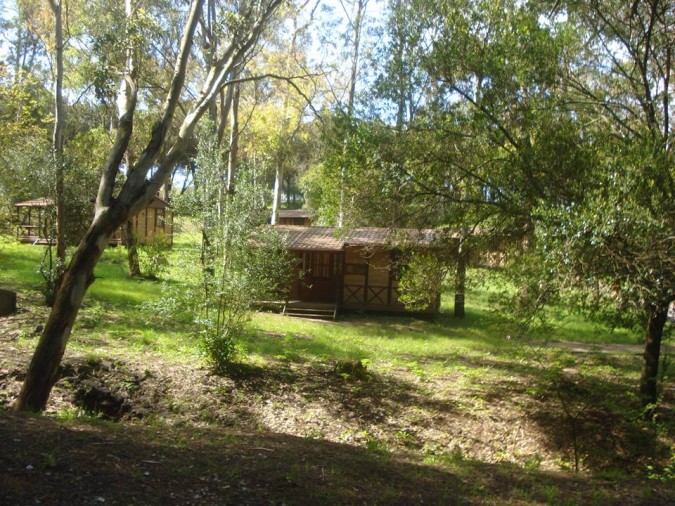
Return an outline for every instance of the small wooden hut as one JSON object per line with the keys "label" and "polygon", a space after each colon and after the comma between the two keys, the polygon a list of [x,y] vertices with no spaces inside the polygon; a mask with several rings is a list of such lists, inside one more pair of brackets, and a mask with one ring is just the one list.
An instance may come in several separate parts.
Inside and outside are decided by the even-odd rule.
{"label": "small wooden hut", "polygon": [[312,216],[308,211],[300,209],[296,210],[282,210],[278,211],[278,225],[284,225],[311,226]]}
{"label": "small wooden hut", "polygon": [[[158,197],[154,197],[143,210],[142,210],[132,219],[133,229],[139,244],[146,244],[155,240],[165,241],[167,245],[173,244],[173,214],[169,205],[166,201]],[[123,244],[125,239],[122,227],[116,231],[114,235],[111,239],[111,244]]]}
{"label": "small wooden hut", "polygon": [[[284,311],[291,314],[315,311],[317,317],[322,309],[327,317],[332,310],[333,316],[341,309],[375,311],[397,313],[405,311],[404,305],[399,299],[398,291],[401,249],[405,247],[415,250],[430,249],[436,237],[436,232],[432,230],[370,228],[358,228],[347,230],[326,227],[279,225],[275,228],[284,237],[288,249],[297,259],[298,276],[291,287]],[[433,315],[438,313],[440,306],[440,294],[436,294],[435,303],[419,313]]]}
{"label": "small wooden hut", "polygon": [[[53,228],[53,200],[48,198],[40,198],[14,204],[17,211],[17,238],[20,242],[35,244],[49,244],[52,240],[51,235]],[[134,229],[139,244],[145,244],[154,239],[162,238],[168,244],[172,244],[173,236],[173,215],[168,203],[162,199],[155,197],[150,202],[141,212],[132,219]],[[110,241],[111,245],[124,243],[123,228],[117,230]]]}

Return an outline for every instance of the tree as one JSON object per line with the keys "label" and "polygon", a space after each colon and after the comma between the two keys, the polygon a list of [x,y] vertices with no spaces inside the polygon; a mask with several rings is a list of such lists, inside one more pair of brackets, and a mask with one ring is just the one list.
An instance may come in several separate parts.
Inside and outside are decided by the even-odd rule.
{"label": "tree", "polygon": [[192,209],[191,216],[205,229],[205,236],[209,238],[208,244],[202,246],[202,265],[196,278],[200,279],[196,297],[195,323],[207,361],[216,372],[222,373],[232,366],[238,356],[238,346],[254,301],[274,299],[279,296],[280,287],[288,286],[291,258],[282,245],[282,241],[273,228],[263,227],[267,222],[269,197],[265,178],[255,173],[259,168],[244,166],[237,176],[237,191],[231,194],[224,191],[228,181],[223,177],[227,163],[218,142],[216,130],[205,124],[205,132],[200,137],[196,161],[199,168],[194,188],[182,199],[185,206]]}
{"label": "tree", "polygon": [[[275,140],[275,173],[273,191],[273,199],[271,217],[271,224],[278,224],[278,213],[280,208],[282,188],[284,177],[292,150],[291,147],[305,123],[304,113],[310,102],[305,94],[294,84],[292,89],[290,81],[281,82],[282,88],[281,121],[277,122],[277,127],[280,133]],[[307,22],[298,26],[298,14],[292,18],[293,30],[290,43],[286,53],[279,62],[282,72],[288,74],[291,68],[295,67],[301,69],[305,68],[305,57],[300,55],[299,40],[312,22],[315,10],[319,6],[317,1],[311,11]],[[298,96],[292,96],[296,91],[300,92]],[[308,0],[305,5],[309,4]]]}
{"label": "tree", "polygon": [[64,131],[66,125],[65,108],[63,93],[64,63],[64,46],[65,42],[63,26],[63,0],[49,0],[54,19],[54,107],[54,125],[52,141],[52,155],[54,167],[55,183],[56,231],[56,256],[62,264],[66,262],[66,243],[65,220],[66,209],[64,179],[64,142],[65,138]]}
{"label": "tree", "polygon": [[[618,305],[624,315],[638,315],[630,308],[640,308],[647,337],[640,391],[646,406],[656,403],[659,355],[668,304],[673,300],[675,200],[674,196],[671,110],[674,3],[670,1],[594,2],[414,2],[428,49],[417,62],[429,78],[429,90],[413,121],[398,135],[396,143],[381,143],[370,156],[382,170],[394,170],[402,184],[397,194],[409,215],[417,214],[430,223],[464,231],[480,227],[479,241],[514,247],[510,271],[525,283],[513,311],[527,317],[562,293],[587,294],[584,303],[601,307],[600,300]],[[401,97],[391,93],[382,97],[387,102]],[[352,191],[368,191],[368,186],[354,187]],[[381,160],[397,160],[387,166]]]}
{"label": "tree", "polygon": [[578,35],[576,58],[569,60],[564,73],[566,106],[585,122],[584,140],[597,152],[597,162],[584,181],[585,192],[578,199],[546,206],[547,213],[541,233],[542,246],[565,260],[556,264],[556,272],[562,281],[612,303],[624,314],[639,314],[645,329],[644,363],[640,383],[640,393],[649,416],[658,399],[657,382],[661,344],[669,305],[675,298],[675,187],[671,96],[675,43],[675,3],[671,1],[638,1],[627,3],[608,0],[595,0],[588,3],[562,2],[556,14],[567,18],[558,24],[560,30],[573,30]]}
{"label": "tree", "polygon": [[25,76],[22,83],[16,83],[7,66],[0,66],[0,121],[4,127],[0,131],[0,214],[3,224],[11,224],[15,211],[13,204],[36,197],[30,192],[37,190],[47,195],[46,183],[50,180],[48,168],[49,138],[48,129],[50,125],[48,112],[42,105],[42,89],[31,75]]}
{"label": "tree", "polygon": [[[158,191],[192,142],[192,135],[200,119],[207,111],[212,100],[226,84],[233,66],[253,47],[282,0],[265,0],[246,2],[240,5],[230,33],[232,39],[223,48],[206,73],[201,90],[191,106],[164,157],[158,161],[158,157],[166,142],[178,107],[182,100],[189,60],[204,0],[193,0],[187,15],[166,98],[145,148],[134,165],[128,169],[128,175],[119,193],[115,195],[115,183],[132,134],[138,96],[138,86],[132,71],[125,73],[126,82],[115,142],[103,167],[92,223],[75,252],[65,272],[52,309],[30,364],[24,384],[15,405],[15,409],[35,411],[44,409],[53,385],[57,378],[58,367],[84,296],[93,279],[94,268],[114,231],[129,218],[140,211]],[[148,177],[149,170],[157,163],[153,173]]]}

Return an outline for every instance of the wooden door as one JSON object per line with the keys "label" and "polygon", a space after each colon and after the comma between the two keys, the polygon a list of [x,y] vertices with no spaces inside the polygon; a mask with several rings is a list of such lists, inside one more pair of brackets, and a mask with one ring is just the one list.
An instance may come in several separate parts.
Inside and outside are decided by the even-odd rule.
{"label": "wooden door", "polygon": [[341,253],[335,252],[308,251],[304,253],[303,264],[305,275],[302,283],[301,292],[301,300],[305,301],[324,302],[328,302],[332,303],[337,301],[337,296],[341,271],[342,260]]}

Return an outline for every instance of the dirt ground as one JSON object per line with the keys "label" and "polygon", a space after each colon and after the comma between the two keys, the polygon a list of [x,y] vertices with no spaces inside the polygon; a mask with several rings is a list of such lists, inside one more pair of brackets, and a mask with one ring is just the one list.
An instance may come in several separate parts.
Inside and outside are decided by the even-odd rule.
{"label": "dirt ground", "polygon": [[580,473],[561,471],[561,462],[573,462],[574,449],[555,399],[505,371],[502,382],[485,386],[460,385],[454,376],[422,377],[402,368],[384,372],[351,370],[346,375],[341,364],[312,364],[275,361],[263,367],[243,366],[224,377],[213,375],[196,361],[169,361],[159,354],[122,352],[112,347],[96,357],[68,351],[47,410],[44,416],[29,417],[11,412],[9,407],[18,393],[34,343],[30,335],[44,319],[43,309],[33,308],[0,320],[0,505],[193,504],[206,505],[415,504],[675,504],[672,481],[647,480],[640,470],[668,459],[669,444],[657,443],[644,453],[644,426],[633,427],[601,410],[587,410],[578,419],[577,451],[584,450]]}

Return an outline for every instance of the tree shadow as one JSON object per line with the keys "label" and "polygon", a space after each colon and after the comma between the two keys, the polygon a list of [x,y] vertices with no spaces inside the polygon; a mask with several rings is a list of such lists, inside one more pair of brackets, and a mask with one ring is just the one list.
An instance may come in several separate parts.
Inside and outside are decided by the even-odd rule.
{"label": "tree shadow", "polygon": [[37,502],[54,505],[127,504],[150,505],[180,504],[201,505],[284,505],[349,504],[410,505],[414,504],[457,505],[508,503],[529,504],[583,504],[594,498],[608,505],[621,503],[661,505],[672,504],[672,490],[657,485],[647,493],[633,482],[611,484],[567,474],[527,471],[508,465],[493,465],[455,459],[439,465],[423,465],[402,457],[379,454],[364,448],[264,431],[244,433],[212,428],[175,428],[60,421],[44,417],[26,417],[0,410],[0,437],[5,443],[0,458],[0,501],[4,504],[32,504]]}

